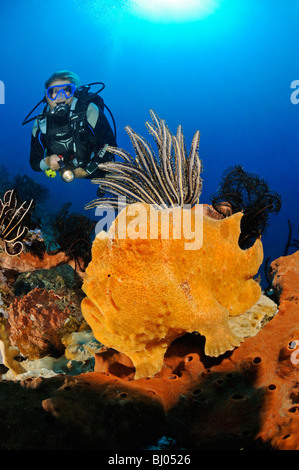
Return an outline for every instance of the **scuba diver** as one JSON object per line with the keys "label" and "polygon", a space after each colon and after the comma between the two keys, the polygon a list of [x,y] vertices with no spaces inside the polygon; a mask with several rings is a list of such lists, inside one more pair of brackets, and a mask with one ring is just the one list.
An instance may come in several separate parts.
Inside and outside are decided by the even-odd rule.
{"label": "scuba diver", "polygon": [[[26,117],[22,124],[35,120],[31,136],[30,165],[34,171],[44,171],[47,177],[55,177],[58,170],[64,182],[69,182],[76,178],[95,178],[103,176],[103,172],[98,169],[98,163],[114,160],[114,155],[106,151],[107,145],[116,147],[116,132],[114,119],[109,109],[98,94],[105,86],[102,82],[97,82],[82,86],[78,76],[72,72],[66,70],[52,74],[45,83],[45,96]],[[47,103],[42,113],[32,119],[27,119],[42,102]],[[108,109],[114,124],[114,133],[107,118],[104,113],[104,106]],[[102,84],[100,89],[94,93],[90,93],[90,85]]]}

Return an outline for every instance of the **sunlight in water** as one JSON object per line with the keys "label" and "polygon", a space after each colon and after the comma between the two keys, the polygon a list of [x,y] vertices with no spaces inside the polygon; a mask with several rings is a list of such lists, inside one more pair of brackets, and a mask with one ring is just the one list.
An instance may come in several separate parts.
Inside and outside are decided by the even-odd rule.
{"label": "sunlight in water", "polygon": [[214,12],[219,5],[219,0],[142,0],[134,0],[133,3],[134,12],[139,16],[155,21],[168,22],[181,22],[192,21],[204,18]]}

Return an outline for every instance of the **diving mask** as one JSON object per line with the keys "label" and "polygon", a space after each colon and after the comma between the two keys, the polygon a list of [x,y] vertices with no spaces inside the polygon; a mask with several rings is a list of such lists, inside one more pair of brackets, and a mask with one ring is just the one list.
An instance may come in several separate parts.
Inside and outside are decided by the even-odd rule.
{"label": "diving mask", "polygon": [[48,87],[46,90],[47,97],[52,101],[54,101],[58,99],[59,98],[67,99],[71,98],[74,94],[76,90],[76,85],[73,83],[68,84],[67,82],[67,84],[55,85]]}

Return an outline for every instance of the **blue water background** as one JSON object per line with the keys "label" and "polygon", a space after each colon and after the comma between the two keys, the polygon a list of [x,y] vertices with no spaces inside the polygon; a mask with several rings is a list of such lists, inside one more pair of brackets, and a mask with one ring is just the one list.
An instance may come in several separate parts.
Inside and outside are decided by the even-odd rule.
{"label": "blue water background", "polygon": [[0,105],[0,164],[5,164],[12,174],[25,173],[50,189],[49,210],[56,210],[65,202],[71,201],[73,210],[95,218],[94,210],[84,212],[84,205],[96,197],[96,186],[85,180],[66,185],[59,179],[46,179],[43,173],[33,172],[29,164],[31,123],[22,127],[21,122],[34,105],[42,98],[44,81],[55,71],[68,68],[80,76],[82,83],[103,81],[107,86],[101,95],[113,113],[117,126],[118,146],[133,151],[129,138],[124,129],[127,124],[143,136],[148,137],[144,122],[150,118],[149,109],[154,109],[174,133],[178,124],[182,125],[188,149],[195,131],[199,129],[201,133],[200,156],[203,162],[203,190],[200,203],[209,203],[211,194],[216,190],[223,171],[231,165],[240,164],[248,171],[255,173],[266,179],[272,189],[282,194],[283,208],[277,216],[270,216],[270,225],[263,237],[265,256],[274,259],[282,255],[288,236],[288,219],[292,222],[298,238],[298,213],[299,106],[291,103],[291,83],[299,78],[299,0],[223,0],[216,11],[205,18],[183,23],[161,23],[137,16],[130,1],[90,0],[73,0],[42,2],[35,0],[14,0],[14,2],[2,2],[0,9],[0,79],[5,83],[5,104]]}

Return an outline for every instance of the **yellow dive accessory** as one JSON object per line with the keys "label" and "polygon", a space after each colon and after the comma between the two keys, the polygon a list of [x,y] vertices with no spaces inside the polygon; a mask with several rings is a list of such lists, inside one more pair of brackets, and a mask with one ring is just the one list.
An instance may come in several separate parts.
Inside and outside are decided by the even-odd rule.
{"label": "yellow dive accessory", "polygon": [[45,172],[44,172],[47,177],[52,178],[56,177],[56,171],[51,169],[47,169],[49,170],[45,170]]}

